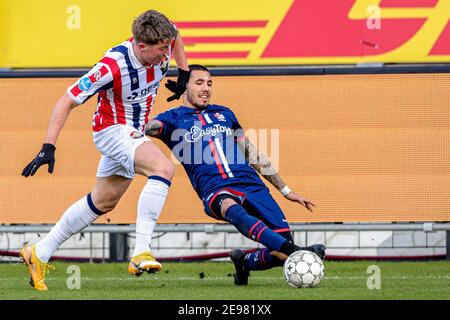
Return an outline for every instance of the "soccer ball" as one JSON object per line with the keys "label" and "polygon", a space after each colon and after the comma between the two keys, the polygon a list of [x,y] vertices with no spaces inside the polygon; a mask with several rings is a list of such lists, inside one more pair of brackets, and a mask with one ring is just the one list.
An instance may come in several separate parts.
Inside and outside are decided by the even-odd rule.
{"label": "soccer ball", "polygon": [[324,277],[324,266],[322,261],[317,254],[309,251],[301,250],[302,251],[297,251],[290,255],[284,264],[283,269],[284,276],[286,281],[290,286],[298,288],[309,287],[314,287],[318,285]]}

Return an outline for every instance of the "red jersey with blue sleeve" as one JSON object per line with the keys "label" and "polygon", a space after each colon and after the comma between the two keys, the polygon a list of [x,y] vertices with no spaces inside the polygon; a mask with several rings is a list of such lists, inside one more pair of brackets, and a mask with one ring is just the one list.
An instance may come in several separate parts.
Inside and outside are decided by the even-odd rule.
{"label": "red jersey with blue sleeve", "polygon": [[119,124],[131,126],[143,132],[146,124],[149,119],[149,114],[153,106],[160,83],[168,71],[171,53],[175,40],[172,40],[168,53],[162,60],[160,64],[147,67],[140,63],[133,50],[133,37],[112,48],[106,52],[103,58],[86,74],[68,88],[67,93],[76,103],[82,104],[98,92],[98,100],[97,109],[93,118],[93,130],[97,132],[109,126]]}
{"label": "red jersey with blue sleeve", "polygon": [[255,184],[265,186],[257,173],[249,164],[236,141],[245,137],[244,133],[235,115],[229,108],[218,105],[209,105],[203,110],[182,106],[171,109],[158,115],[154,119],[160,121],[163,125],[157,137],[165,143],[183,166],[193,187],[201,199],[211,191],[223,187],[230,186],[237,183]]}

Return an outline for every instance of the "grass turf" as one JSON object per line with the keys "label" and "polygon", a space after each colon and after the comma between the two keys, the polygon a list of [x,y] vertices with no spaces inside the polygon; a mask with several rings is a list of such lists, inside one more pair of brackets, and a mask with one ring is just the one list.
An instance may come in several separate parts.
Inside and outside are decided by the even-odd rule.
{"label": "grass turf", "polygon": [[[126,263],[114,263],[100,264],[78,263],[81,273],[81,288],[77,290],[69,290],[66,283],[72,274],[67,272],[69,266],[75,264],[55,262],[56,270],[49,273],[46,282],[50,291],[40,293],[28,285],[28,275],[24,265],[10,263],[0,264],[0,300],[13,299],[85,299],[90,300],[103,299],[200,300],[261,300],[354,299],[392,299],[399,300],[422,299],[450,299],[450,262],[444,261],[414,262],[389,262],[369,261],[341,262],[325,261],[325,278],[317,288],[294,289],[285,284],[281,268],[252,273],[247,287],[234,287],[232,275],[234,270],[231,262],[168,263],[164,263],[161,273],[150,275],[145,274],[138,278],[128,276]],[[381,271],[381,289],[368,290],[367,283],[370,274],[366,271],[370,265],[377,265]]]}

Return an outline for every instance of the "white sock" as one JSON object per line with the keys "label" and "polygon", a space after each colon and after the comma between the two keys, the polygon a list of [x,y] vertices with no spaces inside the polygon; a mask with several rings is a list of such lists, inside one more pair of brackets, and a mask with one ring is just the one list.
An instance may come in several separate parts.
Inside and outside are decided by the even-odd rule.
{"label": "white sock", "polygon": [[136,228],[136,241],[133,256],[135,256],[143,252],[149,251],[152,237],[153,231],[161,212],[168,194],[170,183],[168,180],[159,177],[151,176],[148,180],[142,191],[138,202]]}
{"label": "white sock", "polygon": [[[78,233],[92,223],[99,217],[92,209],[99,211],[94,207],[89,194],[76,202],[68,208],[58,222],[43,239],[36,244],[36,256],[44,263],[48,262],[53,254],[59,246],[73,235]],[[93,208],[91,208],[88,203],[88,197]]]}

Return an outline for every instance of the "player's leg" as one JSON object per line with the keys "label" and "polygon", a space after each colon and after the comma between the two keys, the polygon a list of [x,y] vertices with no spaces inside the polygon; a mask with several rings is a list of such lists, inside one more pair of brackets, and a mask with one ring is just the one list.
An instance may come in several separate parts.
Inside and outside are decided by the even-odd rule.
{"label": "player's leg", "polygon": [[94,140],[98,149],[102,154],[115,161],[117,167],[111,166],[110,170],[101,170],[97,173],[103,174],[112,172],[133,179],[136,173],[148,177],[147,182],[142,191],[138,200],[136,226],[136,243],[134,253],[131,259],[128,270],[130,274],[139,275],[144,271],[155,272],[161,270],[161,264],[156,261],[150,250],[150,244],[153,231],[157,220],[160,214],[165,201],[173,174],[173,166],[170,160],[163,154],[159,148],[144,135],[133,127],[121,125],[116,125],[94,134]]}
{"label": "player's leg", "polygon": [[245,236],[270,248],[259,249],[254,252],[246,254],[242,249],[235,249],[231,251],[230,256],[235,268],[234,281],[235,285],[241,286],[248,284],[248,278],[251,270],[265,270],[280,265],[281,260],[271,254],[271,252],[278,252],[285,243],[287,239],[269,229],[263,221],[247,213],[245,209],[232,198],[228,198],[224,195],[220,196],[216,205],[220,203],[220,211],[226,221],[231,223]]}
{"label": "player's leg", "polygon": [[47,290],[45,283],[45,275],[49,260],[58,247],[73,235],[78,233],[91,224],[101,215],[110,211],[114,208],[131,183],[131,180],[120,176],[112,176],[110,177],[97,178],[96,184],[92,192],[87,195],[76,202],[66,210],[60,219],[45,237],[35,245],[27,246],[21,251],[22,258],[27,265],[31,276],[32,284],[37,290]]}
{"label": "player's leg", "polygon": [[272,249],[258,250],[256,254],[246,255],[243,250],[239,249],[232,250],[230,257],[235,267],[234,282],[237,285],[248,285],[249,270],[253,270],[273,267],[280,260],[273,258],[270,252],[282,248],[287,239],[273,231],[261,220],[250,214],[246,210],[242,205],[241,199],[231,193],[229,188],[225,193],[224,190],[218,192],[216,196],[212,197],[211,203],[204,207],[209,209],[210,214],[217,219],[222,219],[234,225],[239,232],[245,236],[266,246]]}
{"label": "player's leg", "polygon": [[[204,201],[203,200],[206,214],[215,219],[223,221],[227,221],[221,212],[221,207],[236,205],[241,204],[244,198],[237,195],[235,195],[227,190],[223,189],[215,193],[211,193]],[[249,271],[242,258],[245,256],[245,253],[239,249],[231,250],[230,257],[233,262],[236,271],[233,276],[234,278],[234,283],[237,285],[247,285],[248,283]],[[242,233],[236,225],[235,227]],[[245,233],[244,236],[248,236]]]}
{"label": "player's leg", "polygon": [[92,223],[101,215],[113,210],[129,186],[132,180],[119,176],[113,176],[109,177],[98,177],[95,185],[91,193],[80,199],[67,209],[59,221],[45,237],[41,241],[36,244],[36,253],[39,259],[43,262],[47,262],[59,246],[65,241],[73,235],[79,232]]}
{"label": "player's leg", "polygon": [[246,255],[245,259],[248,260],[248,266],[250,270],[263,270],[282,265],[289,255],[296,251],[303,250],[311,251],[317,253],[319,257],[323,258],[325,254],[325,247],[319,244],[308,247],[300,247],[295,244],[286,218],[283,212],[270,193],[266,188],[259,189],[255,188],[252,192],[247,192],[247,198],[245,203],[245,207],[249,213],[262,221],[269,229],[283,237],[285,241],[279,250],[274,250],[268,245],[269,250],[265,248],[256,251]]}
{"label": "player's leg", "polygon": [[290,241],[285,243],[285,245],[279,252],[285,255],[281,260],[286,260],[289,255],[296,251],[303,250],[310,251],[316,253],[321,259],[325,259],[325,253],[326,247],[321,244],[316,244],[306,247],[300,247],[295,244],[286,218],[281,208],[272,196],[267,188],[265,188],[250,194],[251,201],[248,201],[249,206],[253,208],[247,209],[256,216],[260,216],[263,221],[272,229]]}
{"label": "player's leg", "polygon": [[138,202],[138,208],[136,224],[136,242],[132,259],[131,259],[128,270],[129,274],[139,276],[144,271],[151,273],[161,270],[161,264],[156,261],[151,252],[150,248],[152,236],[154,229],[167,197],[174,171],[172,162],[163,153],[153,142],[147,141],[139,146],[136,150],[134,160],[134,168],[136,173],[149,177],[141,193]]}
{"label": "player's leg", "polygon": [[268,227],[264,221],[257,217],[248,213],[248,211],[240,204],[239,204],[233,199],[224,195],[219,195],[214,202],[221,201],[220,212],[224,219],[234,225],[240,233],[250,239],[260,243],[272,250],[283,252],[288,251],[283,247],[286,247],[288,240]]}
{"label": "player's leg", "polygon": [[[261,230],[251,236],[259,240],[265,235],[266,237],[265,242],[259,241],[268,248],[262,248],[246,254],[242,249],[234,249],[230,254],[236,270],[235,279],[235,285],[247,285],[249,272],[255,270],[264,270],[283,265],[288,256],[294,252],[300,250],[307,250],[317,252],[322,258],[324,253],[324,246],[316,245],[311,247],[303,248],[295,245],[286,219],[281,209],[270,194],[266,188],[254,188],[248,187],[246,191],[246,199],[243,206],[247,213],[257,221],[251,228]],[[224,200],[221,208],[222,214],[227,214],[229,209],[234,207],[234,203],[229,201]],[[278,234],[279,238],[275,237],[274,234]],[[273,243],[274,239],[278,244]],[[277,245],[278,249],[274,249]]]}

